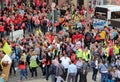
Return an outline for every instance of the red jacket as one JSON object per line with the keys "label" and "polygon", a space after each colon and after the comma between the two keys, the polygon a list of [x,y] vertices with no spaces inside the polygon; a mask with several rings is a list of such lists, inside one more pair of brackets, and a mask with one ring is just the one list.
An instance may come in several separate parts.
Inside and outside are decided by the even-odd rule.
{"label": "red jacket", "polygon": [[78,37],[76,38],[82,40],[83,36],[82,34],[77,34],[76,36]]}
{"label": "red jacket", "polygon": [[74,55],[71,55],[71,59],[74,63],[75,65],[77,63],[77,59],[76,54],[72,54]]}
{"label": "red jacket", "polygon": [[112,56],[114,54],[113,49],[113,47],[109,49],[109,56]]}
{"label": "red jacket", "polygon": [[4,32],[4,26],[0,26],[0,32]]}
{"label": "red jacket", "polygon": [[75,35],[72,36],[72,41],[75,42],[77,38],[77,36]]}

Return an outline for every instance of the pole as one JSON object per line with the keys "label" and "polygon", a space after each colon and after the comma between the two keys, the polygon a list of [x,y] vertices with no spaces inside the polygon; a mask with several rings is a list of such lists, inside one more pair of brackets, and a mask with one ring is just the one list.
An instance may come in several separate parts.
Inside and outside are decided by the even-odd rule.
{"label": "pole", "polygon": [[[54,21],[54,10],[52,10],[52,25],[54,29],[54,22],[56,22]],[[53,30],[55,30],[53,29]]]}
{"label": "pole", "polygon": [[1,11],[3,8],[3,0],[0,1],[1,3]]}
{"label": "pole", "polygon": [[55,17],[55,8],[56,4],[54,3],[52,3],[52,21],[53,31],[57,32],[56,31],[55,27],[54,29]]}
{"label": "pole", "polygon": [[86,28],[88,24],[89,13],[88,15],[89,11],[89,0],[87,0],[87,8],[86,19]]}

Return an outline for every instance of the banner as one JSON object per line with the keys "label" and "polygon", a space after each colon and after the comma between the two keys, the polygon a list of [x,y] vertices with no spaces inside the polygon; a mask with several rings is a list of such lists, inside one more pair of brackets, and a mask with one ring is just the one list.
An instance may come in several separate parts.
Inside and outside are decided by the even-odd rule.
{"label": "banner", "polygon": [[6,42],[5,43],[2,49],[5,53],[5,54],[10,55],[12,51],[12,49],[10,45]]}
{"label": "banner", "polygon": [[11,32],[10,35],[10,39],[13,39],[11,40],[16,41],[17,38],[22,39],[23,38],[23,34],[24,34],[23,30],[16,30],[18,31]]}

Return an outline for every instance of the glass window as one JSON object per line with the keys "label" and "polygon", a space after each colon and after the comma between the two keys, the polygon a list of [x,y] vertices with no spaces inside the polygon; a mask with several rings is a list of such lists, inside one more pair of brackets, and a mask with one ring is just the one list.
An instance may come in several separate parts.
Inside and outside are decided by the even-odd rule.
{"label": "glass window", "polygon": [[105,13],[100,12],[96,12],[95,14],[95,18],[98,19],[106,20],[107,18],[107,14]]}
{"label": "glass window", "polygon": [[95,10],[95,18],[98,19],[107,20],[107,9],[105,8],[96,7]]}
{"label": "glass window", "polygon": [[116,11],[118,12],[112,12],[111,15],[111,19],[115,19],[120,18],[120,11]]}

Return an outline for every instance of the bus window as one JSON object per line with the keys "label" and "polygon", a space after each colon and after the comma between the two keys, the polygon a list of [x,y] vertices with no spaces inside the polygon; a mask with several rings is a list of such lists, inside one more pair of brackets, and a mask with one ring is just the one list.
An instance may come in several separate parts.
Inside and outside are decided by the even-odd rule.
{"label": "bus window", "polygon": [[105,8],[96,7],[95,10],[95,17],[96,19],[107,20],[107,9]]}
{"label": "bus window", "polygon": [[106,20],[107,18],[107,14],[99,12],[96,12],[95,15],[96,20],[97,19]]}
{"label": "bus window", "polygon": [[111,15],[111,19],[115,19],[120,18],[120,11],[116,11],[118,12],[112,12]]}

